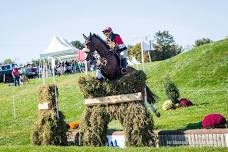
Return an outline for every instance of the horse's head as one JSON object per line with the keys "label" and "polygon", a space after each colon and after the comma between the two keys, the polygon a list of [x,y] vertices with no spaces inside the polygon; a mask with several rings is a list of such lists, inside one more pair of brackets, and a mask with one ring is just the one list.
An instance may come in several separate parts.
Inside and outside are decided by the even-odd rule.
{"label": "horse's head", "polygon": [[98,35],[94,34],[92,34],[90,33],[89,37],[88,37],[83,34],[84,40],[85,38],[85,48],[87,48],[87,60],[91,60],[93,57],[94,52],[97,51],[100,56],[105,57],[107,56],[107,52],[109,52],[109,47],[104,40],[99,37]]}
{"label": "horse's head", "polygon": [[88,55],[87,56],[86,60],[88,61],[93,59],[93,55],[96,49],[95,50],[93,39],[91,32],[89,37],[87,37],[84,33],[83,36],[85,40],[84,46],[85,46],[84,52]]}

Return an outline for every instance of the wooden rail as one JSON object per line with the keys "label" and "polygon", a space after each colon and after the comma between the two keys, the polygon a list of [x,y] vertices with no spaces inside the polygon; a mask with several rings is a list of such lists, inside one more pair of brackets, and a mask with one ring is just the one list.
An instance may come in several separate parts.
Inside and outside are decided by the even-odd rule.
{"label": "wooden rail", "polygon": [[140,92],[136,93],[128,94],[118,95],[112,96],[100,97],[88,99],[85,99],[84,103],[89,106],[101,104],[110,104],[123,103],[135,101],[142,101],[143,99],[142,93]]}

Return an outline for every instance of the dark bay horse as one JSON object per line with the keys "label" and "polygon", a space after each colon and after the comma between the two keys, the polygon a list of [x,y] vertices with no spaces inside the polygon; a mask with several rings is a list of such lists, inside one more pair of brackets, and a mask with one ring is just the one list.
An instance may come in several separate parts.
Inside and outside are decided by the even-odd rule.
{"label": "dark bay horse", "polygon": [[[123,76],[120,71],[120,63],[119,59],[117,55],[111,51],[109,47],[104,40],[99,37],[98,35],[90,33],[90,36],[88,37],[83,34],[83,36],[85,40],[85,46],[89,51],[88,53],[87,51],[87,56],[86,60],[90,62],[93,58],[94,53],[96,50],[100,57],[100,61],[98,61],[99,67],[101,64],[102,68],[103,74],[108,80],[114,80],[118,79],[122,76]],[[146,86],[146,90],[147,100],[148,102],[151,106],[152,110],[156,115],[158,118],[160,115],[160,113],[156,111],[154,104],[156,101],[157,96],[154,94],[152,92],[149,88],[150,87]],[[128,71],[125,73],[129,74],[133,73],[137,70],[132,67],[130,67],[128,66],[126,70]]]}

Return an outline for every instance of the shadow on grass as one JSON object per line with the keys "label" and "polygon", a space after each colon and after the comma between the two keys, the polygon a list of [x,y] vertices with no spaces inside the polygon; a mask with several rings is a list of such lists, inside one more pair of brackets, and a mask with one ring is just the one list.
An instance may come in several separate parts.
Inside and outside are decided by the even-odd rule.
{"label": "shadow on grass", "polygon": [[194,106],[201,106],[208,105],[210,103],[205,103],[207,102],[203,103],[194,103]]}
{"label": "shadow on grass", "polygon": [[183,130],[196,129],[202,129],[202,121],[198,121],[200,122],[192,123],[186,124],[188,125],[184,128],[182,128]]}
{"label": "shadow on grass", "polygon": [[109,128],[111,129],[107,129],[107,135],[110,135],[114,132],[119,131],[123,131],[123,129],[113,129]]}
{"label": "shadow on grass", "polygon": [[[191,130],[196,129],[204,129],[202,125],[202,121],[198,121],[200,122],[192,123],[186,124],[188,125],[184,128],[176,129],[179,131]],[[220,126],[214,127],[217,128],[228,128],[228,120],[226,120],[226,124],[224,124]]]}

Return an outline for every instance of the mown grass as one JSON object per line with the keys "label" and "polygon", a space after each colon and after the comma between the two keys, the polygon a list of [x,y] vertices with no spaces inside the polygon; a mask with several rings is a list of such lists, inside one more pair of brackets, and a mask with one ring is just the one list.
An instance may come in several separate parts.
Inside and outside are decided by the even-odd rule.
{"label": "mown grass", "polygon": [[182,147],[173,147],[153,148],[148,147],[138,148],[127,148],[123,149],[119,148],[101,147],[68,147],[48,146],[41,146],[43,147],[37,146],[1,146],[0,149],[0,151],[9,152],[54,152],[98,152],[108,152],[106,151],[113,152],[120,152],[124,151],[129,152],[152,152],[150,151],[157,152],[196,152],[194,151],[201,152],[224,152],[228,150],[225,148],[212,148],[206,147],[202,148]]}
{"label": "mown grass", "polygon": [[[148,77],[147,84],[159,97],[159,100],[156,106],[162,115],[159,119],[154,116],[155,125],[155,129],[161,130],[172,129],[189,128],[189,126],[193,126],[202,120],[205,115],[211,113],[222,113],[227,119],[228,115],[228,40],[223,40],[196,48],[190,51],[164,61],[145,64],[145,71]],[[34,79],[24,85],[17,87],[9,86],[9,84],[0,84],[0,145],[5,145],[4,147],[0,147],[0,150],[13,150],[13,145],[26,145],[30,144],[30,136],[33,124],[37,118],[37,99],[39,86],[43,83],[43,79]],[[67,121],[79,120],[84,108],[83,101],[83,96],[80,91],[78,83],[78,79],[81,75],[79,72],[78,74],[66,75],[57,78],[57,83],[59,90],[59,108],[65,115]],[[169,111],[163,111],[161,108],[162,103],[168,98],[165,95],[163,84],[164,78],[168,75],[173,79],[180,91],[182,97],[190,98],[194,105],[193,107],[187,108],[181,108]],[[35,150],[41,148],[30,146],[17,146],[15,147],[22,151],[27,149]],[[16,115],[16,119],[13,118],[13,99],[13,95],[15,95]],[[111,122],[110,127],[115,127],[119,128],[120,125],[115,122]],[[51,151],[52,147],[41,147],[45,151]],[[69,150],[77,150],[81,148],[69,147]],[[57,147],[53,147],[57,151],[65,148]],[[45,81],[52,82],[51,78]]]}

